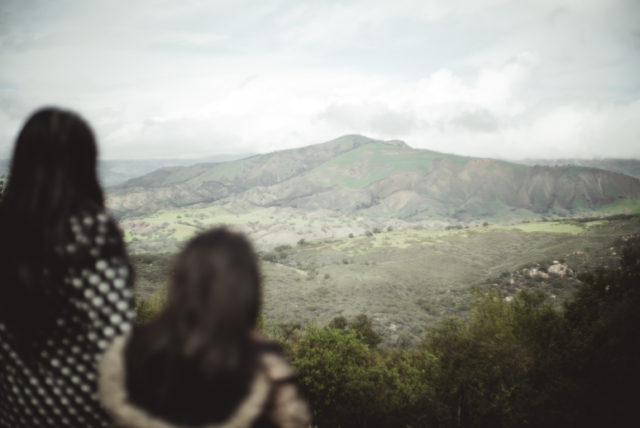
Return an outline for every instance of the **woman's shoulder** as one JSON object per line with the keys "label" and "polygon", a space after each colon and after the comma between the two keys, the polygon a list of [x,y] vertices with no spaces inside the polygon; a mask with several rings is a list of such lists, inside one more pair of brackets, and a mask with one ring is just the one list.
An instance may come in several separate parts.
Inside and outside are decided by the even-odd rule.
{"label": "woman's shoulder", "polygon": [[277,343],[267,339],[259,333],[254,333],[253,338],[259,349],[259,364],[260,370],[266,377],[270,385],[270,391],[269,398],[266,404],[264,413],[256,425],[297,428],[308,427],[310,420],[310,414],[307,402],[300,393],[296,381],[296,374],[294,368],[285,357],[281,346]]}
{"label": "woman's shoulder", "polygon": [[[309,412],[306,402],[299,393],[294,380],[294,371],[283,355],[278,345],[262,339],[258,352],[258,369],[247,394],[239,404],[235,411],[223,422],[219,422],[210,427],[267,426],[299,428],[309,426]],[[152,426],[158,428],[173,428],[171,423],[131,403],[128,396],[126,377],[127,366],[126,361],[127,347],[131,335],[126,335],[116,339],[105,353],[99,364],[99,396],[104,406],[116,421],[124,426],[137,427]],[[207,428],[209,424],[202,427]]]}
{"label": "woman's shoulder", "polygon": [[72,233],[72,236],[78,240],[84,235],[101,235],[106,236],[115,233],[120,233],[120,230],[115,219],[106,209],[101,208],[90,209],[86,208],[77,211],[70,215],[68,219],[68,223]]}
{"label": "woman's shoulder", "polygon": [[279,382],[293,380],[295,374],[293,368],[284,356],[281,346],[274,342],[266,342],[259,345],[259,364],[261,368],[267,376],[270,381],[275,382]]}
{"label": "woman's shoulder", "polygon": [[265,410],[265,414],[263,419],[278,427],[283,427],[300,428],[308,426],[310,421],[310,415],[308,405],[306,401],[299,392],[295,379],[295,372],[293,368],[281,353],[270,352],[266,352],[262,355],[261,362],[265,373],[271,385],[271,394]]}
{"label": "woman's shoulder", "polygon": [[124,248],[122,232],[113,216],[103,208],[95,209],[83,209],[75,212],[68,217],[66,238],[63,242],[59,242],[56,248],[57,253],[63,257],[72,259],[90,257],[94,258],[103,255],[118,255],[124,252]]}

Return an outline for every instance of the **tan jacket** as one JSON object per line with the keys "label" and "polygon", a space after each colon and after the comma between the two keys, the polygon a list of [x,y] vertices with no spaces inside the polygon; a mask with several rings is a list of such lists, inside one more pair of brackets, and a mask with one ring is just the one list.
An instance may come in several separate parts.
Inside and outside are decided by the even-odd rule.
{"label": "tan jacket", "polygon": [[[268,417],[276,426],[286,428],[298,428],[307,427],[309,423],[309,411],[306,402],[299,396],[296,386],[290,382],[275,386],[277,382],[291,377],[293,373],[290,365],[280,356],[274,353],[266,353],[262,359],[262,366],[255,378],[247,396],[224,422],[204,425],[199,428],[240,428],[249,427],[267,411]],[[128,337],[124,336],[115,340],[102,358],[99,365],[99,397],[104,407],[114,420],[116,427],[127,428],[178,428],[178,426],[159,417],[153,415],[129,402],[126,387],[124,352]],[[272,394],[272,404],[271,409],[266,409],[267,402]]]}

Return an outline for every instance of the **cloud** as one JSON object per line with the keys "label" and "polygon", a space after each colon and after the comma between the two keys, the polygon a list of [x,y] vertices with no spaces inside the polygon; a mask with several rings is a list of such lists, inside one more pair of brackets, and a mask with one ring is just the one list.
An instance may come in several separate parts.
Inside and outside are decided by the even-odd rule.
{"label": "cloud", "polygon": [[410,145],[470,155],[516,157],[561,153],[571,156],[614,154],[639,157],[637,101],[640,97],[639,3],[625,0],[542,0],[535,2],[516,2],[507,0],[451,1],[426,0],[301,2],[284,0],[259,2],[241,1],[128,2],[67,0],[61,3],[5,1],[0,8],[0,157],[6,157],[25,117],[43,104],[54,104],[76,109],[95,126],[105,157],[177,157],[252,151],[264,152],[326,141],[348,132],[389,139],[405,139]]}
{"label": "cloud", "polygon": [[397,135],[409,133],[418,125],[418,121],[413,112],[409,111],[402,112],[395,110],[384,104],[378,103],[335,103],[330,105],[318,115],[318,119],[326,122],[331,127],[344,130],[340,133],[348,133],[354,130],[362,130],[359,132],[369,135],[376,135],[385,138],[392,138]]}
{"label": "cloud", "polygon": [[555,107],[538,118],[521,131],[521,135],[527,135],[531,146],[535,144],[544,147],[548,153],[552,153],[558,157],[639,157],[640,125],[640,98],[628,103],[584,105],[564,105]]}
{"label": "cloud", "polygon": [[435,127],[423,133],[413,135],[407,139],[412,146],[423,147],[445,152],[451,152],[464,155],[510,159],[537,158],[588,158],[599,157],[640,158],[640,148],[638,144],[640,140],[640,98],[627,103],[582,105],[578,104],[564,104],[524,117],[510,123],[503,123],[496,129],[490,132],[480,132],[476,129],[461,128],[451,129],[445,126]]}
{"label": "cloud", "polygon": [[451,124],[456,128],[472,132],[484,132],[489,133],[494,132],[499,128],[499,123],[495,116],[485,109],[477,109],[462,113],[451,120]]}

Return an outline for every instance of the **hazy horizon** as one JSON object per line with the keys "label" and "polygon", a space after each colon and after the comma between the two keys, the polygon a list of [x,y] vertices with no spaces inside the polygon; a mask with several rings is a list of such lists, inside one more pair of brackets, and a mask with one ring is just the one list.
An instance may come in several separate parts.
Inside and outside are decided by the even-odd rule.
{"label": "hazy horizon", "polygon": [[[300,146],[273,150],[268,152],[222,153],[205,154],[192,156],[152,157],[126,158],[127,157],[111,158],[105,158],[99,153],[100,161],[117,162],[128,162],[147,161],[151,162],[174,161],[178,161],[183,162],[186,166],[190,161],[197,162],[222,162],[233,161],[259,155],[267,154],[287,150],[293,150],[308,146]],[[636,157],[616,157],[595,155],[590,157],[579,157],[581,156],[559,158],[561,157],[518,157],[484,156],[480,155],[476,156],[465,155],[464,153],[456,153],[456,155],[510,161],[516,162],[542,160],[549,161],[558,161],[574,159],[584,161],[613,160],[636,160],[640,161],[640,156]],[[5,157],[0,158],[0,163],[5,163],[5,165],[0,164],[0,166],[8,167],[8,163],[12,160],[10,151]],[[359,134],[346,134],[331,140],[308,144],[311,145],[327,143],[333,140],[352,135],[361,135]],[[432,150],[426,147],[409,147],[420,150]],[[446,154],[453,154],[452,152],[433,150],[439,152]]]}
{"label": "hazy horizon", "polygon": [[68,0],[59,2],[3,1],[0,12],[0,158],[9,158],[15,138],[26,117],[42,105],[56,105],[78,111],[96,130],[103,159],[186,159],[228,154],[257,154],[326,142],[347,134],[360,134],[371,138],[404,141],[411,147],[463,155],[507,159],[544,158],[640,158],[640,3],[632,0],[597,1],[547,0],[526,3],[506,0],[458,1],[267,1],[258,3],[245,1],[121,2]]}

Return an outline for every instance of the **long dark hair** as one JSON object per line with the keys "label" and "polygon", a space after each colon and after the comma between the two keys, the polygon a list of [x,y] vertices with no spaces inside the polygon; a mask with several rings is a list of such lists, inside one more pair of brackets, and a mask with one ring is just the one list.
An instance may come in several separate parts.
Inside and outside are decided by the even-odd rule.
{"label": "long dark hair", "polygon": [[132,401],[177,423],[199,424],[226,417],[247,391],[256,368],[256,344],[250,339],[260,308],[261,297],[260,278],[256,256],[249,242],[242,235],[223,229],[214,229],[192,239],[176,259],[171,280],[167,304],[164,310],[149,324],[135,328],[127,347],[127,385]]}
{"label": "long dark hair", "polygon": [[0,206],[0,318],[14,325],[19,334],[36,330],[47,324],[47,320],[55,310],[47,299],[51,286],[61,286],[52,279],[52,272],[60,269],[60,261],[55,259],[55,247],[64,243],[69,237],[69,216],[82,211],[94,212],[104,207],[103,194],[96,175],[97,149],[93,134],[86,122],[75,113],[57,108],[50,107],[38,110],[27,120],[16,141],[12,158],[9,177]]}

